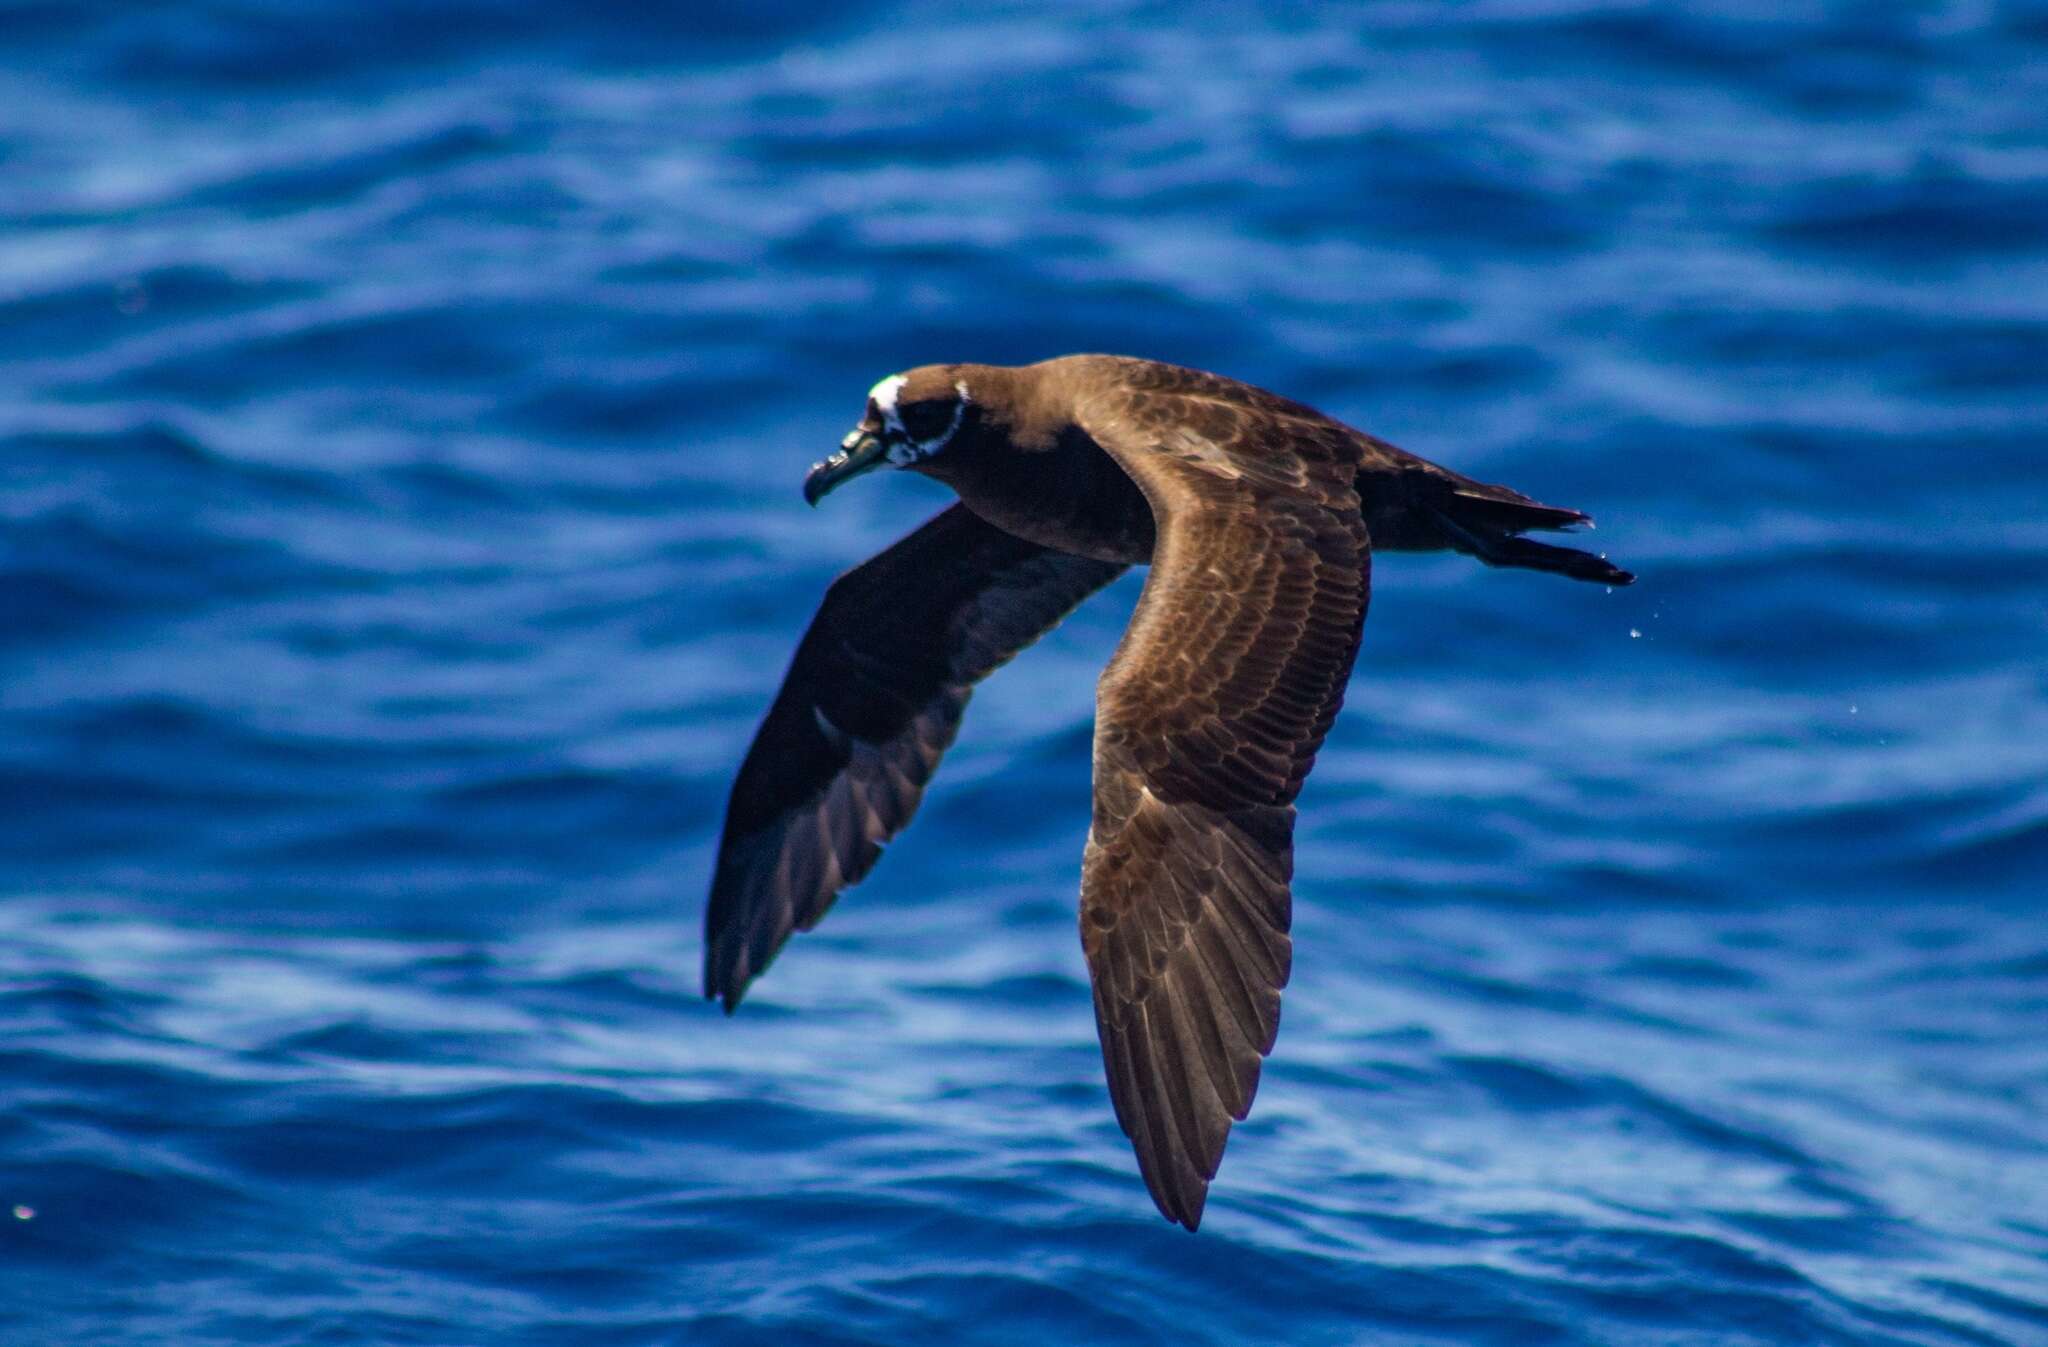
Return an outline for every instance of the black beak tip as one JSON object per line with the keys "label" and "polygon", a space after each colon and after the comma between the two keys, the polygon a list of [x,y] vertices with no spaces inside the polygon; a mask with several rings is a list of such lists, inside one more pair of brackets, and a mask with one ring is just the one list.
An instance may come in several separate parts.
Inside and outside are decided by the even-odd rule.
{"label": "black beak tip", "polygon": [[838,471],[845,466],[847,455],[840,453],[812,465],[803,482],[803,496],[808,505],[815,507],[836,483]]}
{"label": "black beak tip", "polygon": [[885,446],[880,438],[871,433],[859,432],[849,437],[840,451],[813,465],[804,481],[803,492],[806,502],[814,507],[830,492],[845,481],[882,465],[885,461]]}

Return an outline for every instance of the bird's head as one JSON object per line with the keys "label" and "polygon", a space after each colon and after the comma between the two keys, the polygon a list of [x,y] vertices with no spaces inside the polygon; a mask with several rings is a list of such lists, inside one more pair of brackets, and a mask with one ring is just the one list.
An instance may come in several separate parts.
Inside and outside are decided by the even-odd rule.
{"label": "bird's head", "polygon": [[962,366],[925,366],[882,379],[870,390],[863,418],[843,440],[839,451],[812,467],[804,482],[804,498],[813,505],[842,483],[885,464],[916,469],[944,453],[970,429],[968,423],[977,419],[974,398]]}

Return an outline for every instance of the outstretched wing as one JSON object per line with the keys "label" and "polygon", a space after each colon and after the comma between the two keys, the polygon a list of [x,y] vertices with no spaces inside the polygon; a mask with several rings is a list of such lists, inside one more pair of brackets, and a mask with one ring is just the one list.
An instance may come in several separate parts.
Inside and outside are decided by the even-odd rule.
{"label": "outstretched wing", "polygon": [[833,583],[799,647],[732,788],[706,913],[704,990],[730,1013],[794,930],[811,928],[842,889],[866,877],[886,841],[907,825],[944,751],[950,746],[975,684],[1058,623],[1075,605],[1119,575],[1124,566],[1051,551],[989,525],[962,505],[955,505]]}
{"label": "outstretched wing", "polygon": [[1357,448],[1338,428],[1290,427],[1284,437],[1227,403],[1204,398],[1206,375],[1148,368],[1147,379],[1185,377],[1191,387],[1152,387],[1125,379],[1090,403],[1083,424],[1144,490],[1159,529],[1151,573],[1132,622],[1098,686],[1093,823],[1084,860],[1080,920],[1111,1097],[1154,1199],[1167,1218],[1196,1229],[1233,1120],[1245,1118],[1276,1031],[1290,960],[1293,801],[1340,706],[1367,608],[1369,547],[1355,486]]}

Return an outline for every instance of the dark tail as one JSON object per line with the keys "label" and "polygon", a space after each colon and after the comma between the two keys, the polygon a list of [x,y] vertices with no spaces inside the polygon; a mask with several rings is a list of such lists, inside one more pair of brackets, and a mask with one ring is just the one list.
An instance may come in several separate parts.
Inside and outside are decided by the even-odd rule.
{"label": "dark tail", "polygon": [[1466,477],[1372,437],[1360,435],[1364,450],[1357,485],[1374,551],[1458,550],[1491,565],[1544,571],[1613,586],[1629,585],[1636,577],[1596,555],[1571,548],[1535,542],[1518,535],[1534,530],[1559,531],[1593,523],[1583,512],[1544,505],[1509,488]]}
{"label": "dark tail", "polygon": [[1518,535],[1528,530],[1565,530],[1581,524],[1590,526],[1591,518],[1581,512],[1543,505],[1507,488],[1466,480],[1422,507],[1441,529],[1446,546],[1474,556],[1489,565],[1547,571],[1581,580],[1616,586],[1632,584],[1635,576],[1592,553],[1533,541]]}

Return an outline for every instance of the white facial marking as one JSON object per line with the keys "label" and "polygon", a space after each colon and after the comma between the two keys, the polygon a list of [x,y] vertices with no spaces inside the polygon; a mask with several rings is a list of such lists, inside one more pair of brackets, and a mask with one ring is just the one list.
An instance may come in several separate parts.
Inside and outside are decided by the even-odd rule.
{"label": "white facial marking", "polygon": [[904,429],[897,408],[897,400],[901,389],[907,382],[906,376],[899,374],[883,378],[871,388],[868,396],[882,414],[888,427],[900,435]]}
{"label": "white facial marking", "polygon": [[962,423],[967,406],[972,400],[964,380],[955,382],[954,386],[959,397],[948,425],[938,434],[923,440],[911,439],[898,410],[898,397],[907,380],[904,375],[893,375],[880,381],[870,390],[869,397],[882,416],[889,434],[886,455],[889,461],[897,466],[908,466],[936,454],[947,445]]}

